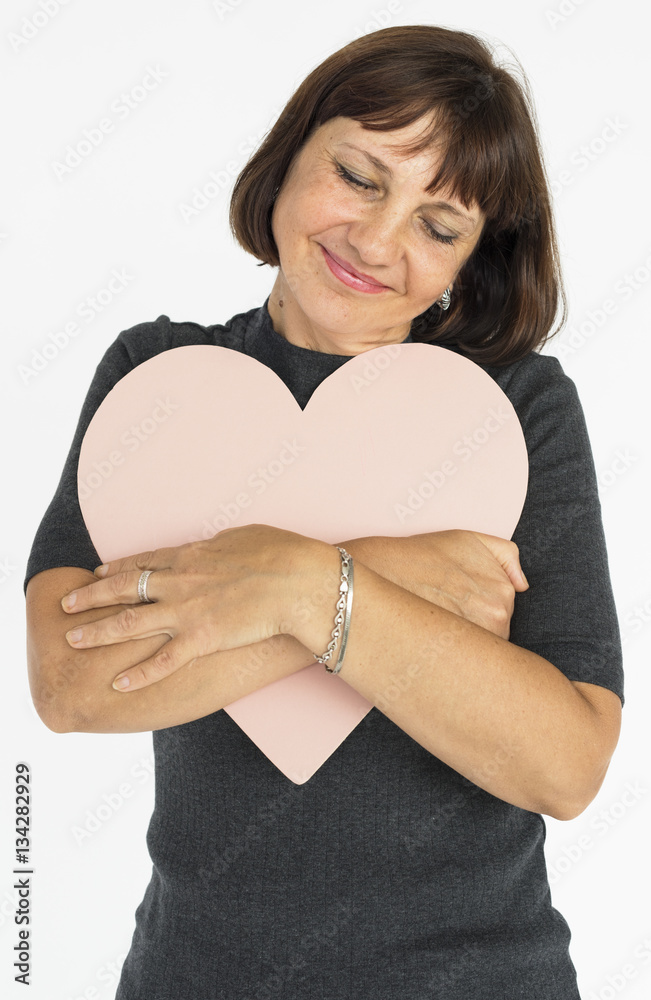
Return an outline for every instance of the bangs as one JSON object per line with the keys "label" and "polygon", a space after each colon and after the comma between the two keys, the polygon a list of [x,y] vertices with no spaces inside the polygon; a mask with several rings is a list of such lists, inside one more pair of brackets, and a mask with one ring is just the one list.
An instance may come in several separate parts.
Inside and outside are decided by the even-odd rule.
{"label": "bangs", "polygon": [[393,132],[423,119],[429,123],[414,142],[391,147],[402,155],[411,156],[431,148],[443,154],[439,168],[427,188],[428,193],[446,190],[468,209],[476,203],[496,230],[510,229],[532,217],[531,205],[535,189],[535,179],[525,167],[531,151],[521,141],[518,149],[518,132],[509,126],[514,120],[533,113],[522,98],[519,107],[513,107],[514,95],[512,84],[503,88],[499,68],[488,74],[474,72],[460,77],[458,71],[441,79],[439,66],[434,76],[430,63],[428,75],[417,60],[397,72],[393,56],[394,76],[402,84],[384,92],[377,86],[379,77],[386,79],[383,67],[374,66],[371,73],[358,75],[353,89],[348,81],[333,89],[321,107],[319,117],[322,121],[339,116],[351,118],[372,132]]}

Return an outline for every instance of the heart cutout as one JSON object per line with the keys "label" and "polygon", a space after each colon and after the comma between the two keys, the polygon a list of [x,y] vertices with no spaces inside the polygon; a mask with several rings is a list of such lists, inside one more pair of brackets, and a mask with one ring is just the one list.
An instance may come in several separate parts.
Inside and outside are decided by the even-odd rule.
{"label": "heart cutout", "polygon": [[[257,359],[229,348],[201,344],[167,350],[137,366],[112,388],[94,414],[83,440],[78,467],[78,487],[81,510],[94,545],[104,562],[145,550],[182,544],[236,525],[267,523],[332,543],[370,535],[402,536],[461,527],[510,539],[521,515],[527,490],[528,459],[524,434],[513,406],[494,380],[474,362],[436,345],[408,343],[377,348],[352,357],[318,385],[303,412],[282,379]],[[230,704],[224,709],[275,766],[296,784],[307,782],[374,706],[339,677],[316,662]]]}

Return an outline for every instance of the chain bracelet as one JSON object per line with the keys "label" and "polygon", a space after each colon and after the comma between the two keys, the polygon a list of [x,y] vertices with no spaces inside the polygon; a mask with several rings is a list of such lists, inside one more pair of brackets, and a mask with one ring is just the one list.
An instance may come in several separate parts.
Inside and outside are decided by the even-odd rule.
{"label": "chain bracelet", "polygon": [[[332,631],[330,643],[322,656],[313,655],[318,662],[323,663],[327,672],[338,673],[342,665],[346,646],[352,608],[353,586],[353,558],[342,547],[337,546],[341,559],[342,572],[339,591],[340,591],[336,606],[335,625]],[[341,633],[341,626],[344,622],[344,629],[340,652],[337,662],[334,668],[329,667],[327,662],[331,657]]]}

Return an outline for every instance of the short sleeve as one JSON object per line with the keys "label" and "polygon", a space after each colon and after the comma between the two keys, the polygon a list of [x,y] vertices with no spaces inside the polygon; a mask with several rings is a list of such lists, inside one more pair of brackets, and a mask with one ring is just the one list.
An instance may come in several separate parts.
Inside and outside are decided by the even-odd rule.
{"label": "short sleeve", "polygon": [[169,336],[169,317],[162,316],[153,323],[143,323],[122,332],[108,348],[97,367],[83,404],[73,440],[55,493],[36,532],[28,559],[23,587],[24,592],[32,576],[46,569],[65,566],[77,566],[91,571],[102,562],[92,542],[80,508],[78,495],[77,470],[82,441],[92,417],[105,397],[115,384],[138,364],[166,347]]}
{"label": "short sleeve", "polygon": [[568,377],[555,357],[532,354],[513,377],[513,392],[508,390],[523,428],[529,459],[529,483],[522,514],[512,538],[519,548],[520,561],[530,586],[526,592],[516,594],[509,641],[540,654],[572,680],[600,685],[615,692],[624,705],[623,659],[620,631],[612,587],[594,461],[583,410],[574,381]]}

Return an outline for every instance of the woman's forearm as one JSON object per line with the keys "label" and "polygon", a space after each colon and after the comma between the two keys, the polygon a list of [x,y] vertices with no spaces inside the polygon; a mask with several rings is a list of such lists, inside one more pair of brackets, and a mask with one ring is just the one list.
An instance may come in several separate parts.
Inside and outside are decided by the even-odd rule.
{"label": "woman's forearm", "polygon": [[[151,731],[190,722],[219,710],[242,697],[294,672],[314,661],[310,653],[290,634],[277,635],[258,643],[201,657],[160,681],[145,688],[126,693],[116,691],[111,685],[117,674],[154,654],[168,639],[160,635],[77,651],[66,642],[65,633],[70,627],[70,618],[60,606],[61,598],[72,589],[94,581],[93,574],[84,569],[65,567],[42,572],[31,579],[27,589],[27,658],[31,692],[37,712],[48,727],[57,732],[87,732],[110,733]],[[117,613],[124,604],[79,613],[77,619],[80,625]]]}
{"label": "woman's forearm", "polygon": [[[156,683],[128,693],[117,692],[111,685],[115,675],[154,652],[155,648],[139,653],[135,646],[152,640],[139,640],[97,650],[85,651],[92,658],[83,666],[95,674],[86,696],[77,701],[76,711],[67,731],[109,733],[151,731],[190,722],[216,712],[241,698],[301,669],[310,663],[311,654],[291,635],[278,635],[253,645],[218,652],[199,658]],[[121,646],[130,648],[123,650],[122,661],[101,662],[108,652],[112,658]],[[77,655],[83,655],[84,651],[75,651]]]}
{"label": "woman's forearm", "polygon": [[[340,677],[427,750],[485,790],[521,808],[571,819],[592,799],[602,781],[618,735],[608,731],[593,706],[559,669],[542,657],[416,595],[373,572],[368,563],[356,561],[354,571],[354,598],[345,658]],[[327,644],[332,612],[316,602],[296,612],[292,632],[304,643]],[[332,591],[339,577],[338,558],[324,546],[314,557],[313,581],[327,580]]]}
{"label": "woman's forearm", "polygon": [[[60,599],[73,589],[94,581],[95,577],[88,570],[66,567],[45,571],[33,577],[27,588],[28,664],[32,696],[39,715],[52,731],[110,733],[151,731],[190,722],[216,712],[241,698],[316,662],[311,652],[290,634],[277,635],[255,644],[217,652],[199,658],[165,678],[144,688],[126,692],[116,691],[111,684],[118,674],[150,657],[163,646],[168,638],[159,635],[89,649],[72,649],[64,636],[71,626],[71,617],[61,609]],[[126,605],[113,605],[76,614],[75,624],[82,624],[115,614]],[[364,559],[372,563],[373,540],[364,539]],[[354,555],[358,550],[355,539],[343,542]],[[329,607],[333,595],[326,589],[322,599]]]}

